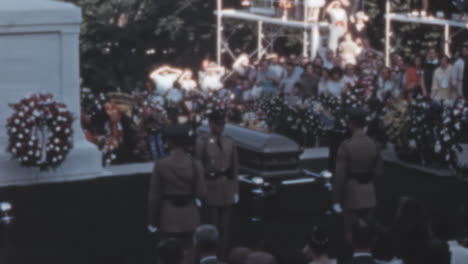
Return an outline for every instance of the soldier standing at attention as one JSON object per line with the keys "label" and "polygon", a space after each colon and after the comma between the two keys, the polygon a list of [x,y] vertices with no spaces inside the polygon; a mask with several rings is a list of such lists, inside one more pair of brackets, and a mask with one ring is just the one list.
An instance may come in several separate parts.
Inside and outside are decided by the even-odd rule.
{"label": "soldier standing at attention", "polygon": [[158,232],[162,238],[175,238],[180,240],[186,249],[190,246],[193,233],[200,224],[200,219],[199,208],[200,204],[199,199],[203,199],[206,193],[205,179],[202,165],[189,154],[186,149],[189,145],[190,140],[189,133],[189,127],[182,125],[172,125],[167,127],[164,131],[170,150],[169,155],[155,162],[153,173],[150,180],[149,190],[148,219],[148,230],[152,233]]}
{"label": "soldier standing at attention", "polygon": [[373,210],[376,205],[376,197],[374,184],[374,180],[382,174],[382,162],[379,147],[377,143],[367,135],[364,129],[366,120],[366,113],[361,109],[354,108],[349,111],[349,126],[352,133],[352,137],[341,144],[338,150],[335,173],[333,183],[333,198],[335,211],[339,212],[343,211],[345,236],[349,243],[351,241],[351,229],[353,222],[359,218],[367,220],[372,217]]}
{"label": "soldier standing at attention", "polygon": [[233,140],[228,137],[223,135],[225,124],[225,117],[222,113],[215,111],[208,116],[210,134],[198,137],[196,144],[196,156],[203,164],[205,171],[205,177],[207,193],[203,210],[204,223],[216,226],[220,232],[220,255],[222,258],[226,257],[229,244],[229,238],[231,225],[232,207],[239,201],[238,190],[238,165],[237,150]]}

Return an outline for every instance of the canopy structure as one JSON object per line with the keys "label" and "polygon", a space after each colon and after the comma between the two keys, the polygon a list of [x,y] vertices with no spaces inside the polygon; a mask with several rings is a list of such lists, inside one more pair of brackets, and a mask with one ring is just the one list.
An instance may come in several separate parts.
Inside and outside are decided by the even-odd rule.
{"label": "canopy structure", "polygon": [[451,28],[455,28],[468,29],[468,21],[466,20],[461,21],[457,20],[451,20],[447,19],[428,16],[416,16],[410,13],[391,13],[391,5],[389,0],[386,0],[385,30],[385,60],[386,66],[390,66],[391,38],[391,26],[393,22],[412,23],[423,24],[437,26],[441,27],[444,31],[444,52],[446,55],[450,55],[450,41],[451,37],[450,32]]}
{"label": "canopy structure", "polygon": [[[222,62],[222,53],[226,52],[234,59],[236,59],[236,55],[232,50],[229,43],[229,33],[231,36],[240,24],[252,23],[256,24],[256,29],[255,33],[257,37],[256,49],[249,54],[250,58],[256,55],[260,59],[268,50],[272,50],[275,40],[280,37],[285,35],[288,30],[288,36],[294,34],[303,44],[303,56],[310,56],[318,51],[319,47],[319,41],[313,41],[320,37],[320,29],[328,29],[329,25],[327,22],[320,22],[312,23],[304,21],[285,20],[279,17],[273,17],[271,13],[267,12],[259,12],[254,9],[245,9],[241,10],[227,9],[223,9],[223,0],[217,0],[217,10],[214,12],[217,17],[217,47],[216,54],[217,62],[220,66]],[[238,26],[229,27],[229,23],[233,23]]]}

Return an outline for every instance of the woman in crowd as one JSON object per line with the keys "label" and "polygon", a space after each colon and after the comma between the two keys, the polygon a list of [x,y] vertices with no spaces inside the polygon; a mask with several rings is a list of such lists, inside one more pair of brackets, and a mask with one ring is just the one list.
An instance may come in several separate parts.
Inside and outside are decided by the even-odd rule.
{"label": "woman in crowd", "polygon": [[378,86],[377,97],[380,100],[384,100],[387,98],[395,98],[399,97],[400,93],[400,88],[399,86],[397,73],[393,71],[390,68],[386,67],[381,70],[377,83]]}
{"label": "woman in crowd", "polygon": [[337,98],[339,98],[345,87],[345,86],[342,81],[342,78],[343,74],[341,69],[337,67],[334,67],[330,72],[330,79],[323,83],[321,87],[319,88],[323,89],[318,92],[326,94],[333,96]]}
{"label": "woman in crowd", "polygon": [[452,67],[449,63],[449,59],[447,56],[443,56],[440,62],[440,66],[436,69],[433,77],[431,97],[435,100],[443,100],[450,103],[453,98],[455,93],[451,84]]}
{"label": "woman in crowd", "polygon": [[422,60],[419,56],[413,59],[413,64],[408,67],[405,72],[405,90],[407,99],[414,98],[418,96],[418,95],[427,96],[427,92],[424,81],[424,72],[422,68]]}
{"label": "woman in crowd", "polygon": [[345,68],[345,73],[342,80],[345,85],[348,86],[355,86],[358,80],[358,77],[355,73],[355,69],[354,65],[350,64],[347,64]]}

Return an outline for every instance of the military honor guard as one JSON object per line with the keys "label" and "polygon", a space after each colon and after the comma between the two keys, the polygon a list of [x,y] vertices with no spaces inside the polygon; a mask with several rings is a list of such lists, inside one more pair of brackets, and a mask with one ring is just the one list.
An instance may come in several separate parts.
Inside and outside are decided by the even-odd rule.
{"label": "military honor guard", "polygon": [[205,177],[207,193],[203,210],[205,223],[214,225],[220,230],[220,244],[222,257],[226,257],[229,241],[229,233],[231,225],[232,209],[239,199],[238,192],[239,185],[238,180],[238,160],[236,147],[233,140],[223,134],[225,123],[225,115],[217,111],[215,111],[208,115],[210,132],[208,135],[203,135],[198,138],[196,144],[196,156],[203,164],[205,171]]}
{"label": "military honor guard", "polygon": [[366,115],[365,110],[354,108],[349,111],[349,127],[352,132],[352,137],[341,144],[337,154],[335,173],[333,181],[333,198],[335,211],[339,212],[343,211],[346,239],[351,243],[351,228],[353,223],[359,218],[369,220],[372,216],[373,210],[376,206],[376,196],[374,184],[375,179],[381,176],[382,172],[382,162],[380,153],[380,149],[377,143],[367,135],[365,131]]}
{"label": "military honor guard", "polygon": [[170,150],[169,155],[155,162],[154,169],[150,180],[148,202],[148,230],[152,233],[158,232],[159,236],[164,238],[171,237],[178,238],[187,246],[191,244],[191,237],[197,226],[200,226],[200,219],[199,208],[201,205],[200,201],[204,199],[206,191],[204,172],[202,165],[187,150],[190,140],[190,130],[189,126],[176,124],[168,126],[163,130]]}

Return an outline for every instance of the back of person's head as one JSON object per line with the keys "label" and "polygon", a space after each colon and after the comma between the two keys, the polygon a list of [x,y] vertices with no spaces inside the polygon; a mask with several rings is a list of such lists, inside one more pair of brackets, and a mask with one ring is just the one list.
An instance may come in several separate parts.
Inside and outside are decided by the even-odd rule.
{"label": "back of person's head", "polygon": [[246,264],[276,264],[276,260],[272,254],[266,252],[258,251],[259,252],[254,252],[248,255],[246,260]]}
{"label": "back of person's head", "polygon": [[451,264],[451,253],[447,242],[436,240],[429,241],[423,242],[418,246],[413,248],[414,249],[403,257],[403,262],[406,264]]}
{"label": "back of person's head", "polygon": [[375,259],[383,261],[389,261],[393,259],[396,255],[396,251],[390,231],[382,230],[377,233],[375,242],[373,247],[372,254]]}
{"label": "back of person's head", "polygon": [[423,204],[417,200],[410,198],[402,198],[399,209],[394,222],[394,227],[395,235],[401,240],[395,242],[422,241],[429,240],[432,236],[430,221],[427,213]]}
{"label": "back of person's head", "polygon": [[202,225],[196,228],[193,239],[194,240],[194,244],[199,253],[203,254],[204,253],[216,253],[217,249],[218,249],[219,233],[216,227],[212,225]]}
{"label": "back of person's head", "polygon": [[160,242],[157,246],[157,254],[159,261],[159,263],[164,264],[180,264],[182,263],[183,255],[183,250],[181,245],[177,240],[173,239],[168,239]]}
{"label": "back of person's head", "polygon": [[456,217],[456,226],[457,232],[456,237],[457,237],[459,241],[464,241],[463,245],[464,244],[468,242],[468,203],[463,203],[458,210]]}
{"label": "back of person's head", "polygon": [[248,248],[242,247],[236,247],[238,248],[233,248],[230,252],[228,258],[228,264],[246,264],[246,261],[249,254],[253,252]]}
{"label": "back of person's head", "polygon": [[327,233],[321,228],[317,226],[315,226],[311,232],[307,234],[306,241],[306,245],[312,252],[316,257],[323,256],[328,254],[329,246],[329,238]]}
{"label": "back of person's head", "polygon": [[367,222],[362,219],[358,219],[353,223],[352,228],[352,243],[354,250],[370,250],[372,247],[374,238],[373,233],[373,228]]}

